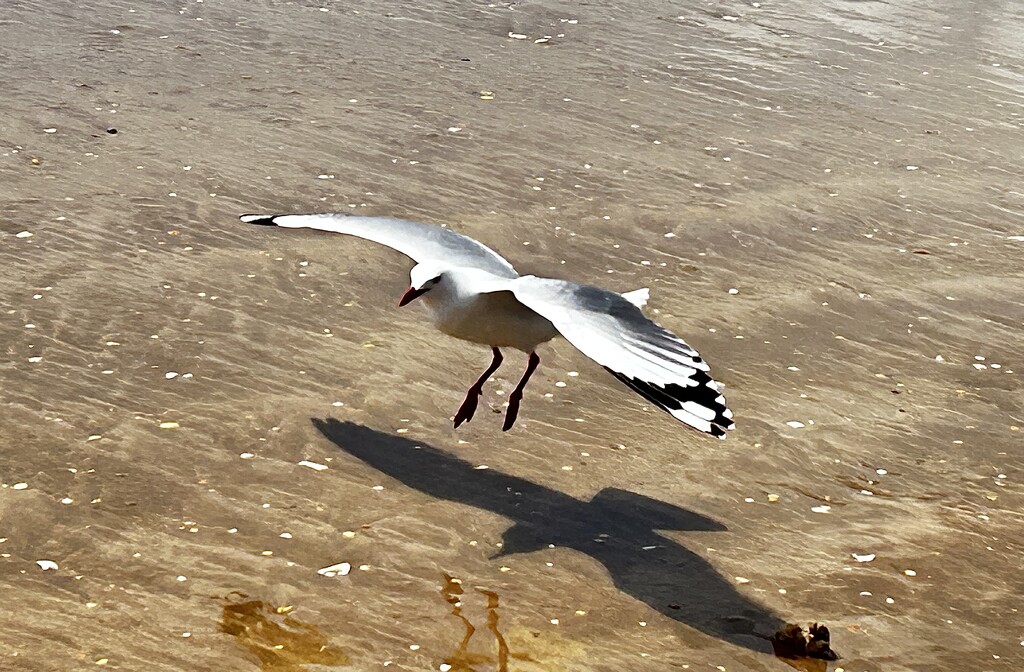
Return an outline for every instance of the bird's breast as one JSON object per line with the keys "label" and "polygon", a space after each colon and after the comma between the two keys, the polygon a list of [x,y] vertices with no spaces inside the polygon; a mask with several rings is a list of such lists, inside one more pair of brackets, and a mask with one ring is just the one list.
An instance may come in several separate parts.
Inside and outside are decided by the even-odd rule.
{"label": "bird's breast", "polygon": [[436,327],[444,333],[459,339],[496,347],[512,347],[530,353],[540,344],[553,338],[558,333],[552,323],[517,301],[511,292],[496,292],[476,295],[463,301],[424,301],[431,313]]}

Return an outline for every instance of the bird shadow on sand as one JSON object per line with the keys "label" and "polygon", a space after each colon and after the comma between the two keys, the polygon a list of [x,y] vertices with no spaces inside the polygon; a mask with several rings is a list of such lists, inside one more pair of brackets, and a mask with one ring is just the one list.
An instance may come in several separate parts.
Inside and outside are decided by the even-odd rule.
{"label": "bird shadow on sand", "polygon": [[439,498],[494,512],[515,522],[503,535],[502,556],[546,549],[549,544],[583,552],[604,565],[616,587],[664,615],[711,636],[754,651],[772,653],[771,636],[787,625],[776,613],[739,593],[736,588],[704,559],[655,530],[711,533],[726,530],[724,525],[702,514],[624,490],[605,488],[587,502],[547,487],[492,469],[475,469],[471,464],[437,448],[345,421],[313,419],[314,426],[340,449],[411,488]]}

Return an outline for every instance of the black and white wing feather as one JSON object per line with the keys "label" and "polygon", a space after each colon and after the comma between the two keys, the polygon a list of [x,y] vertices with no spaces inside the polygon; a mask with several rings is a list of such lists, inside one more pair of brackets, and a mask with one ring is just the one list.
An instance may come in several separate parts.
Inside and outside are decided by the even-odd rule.
{"label": "black and white wing feather", "polygon": [[509,262],[489,248],[469,237],[438,226],[393,218],[356,216],[339,213],[322,213],[324,214],[242,215],[240,220],[247,223],[288,228],[307,228],[350,235],[376,242],[401,252],[418,263],[428,262],[453,268],[465,267],[481,269],[502,278],[514,279],[519,275]]}
{"label": "black and white wing feather", "polygon": [[677,336],[645,317],[639,308],[621,295],[596,287],[559,280],[524,276],[507,284],[518,301],[550,321],[569,342],[643,397],[687,425],[717,437],[724,438],[727,430],[733,429],[732,415],[721,392],[723,386],[710,378],[708,366],[694,349]]}

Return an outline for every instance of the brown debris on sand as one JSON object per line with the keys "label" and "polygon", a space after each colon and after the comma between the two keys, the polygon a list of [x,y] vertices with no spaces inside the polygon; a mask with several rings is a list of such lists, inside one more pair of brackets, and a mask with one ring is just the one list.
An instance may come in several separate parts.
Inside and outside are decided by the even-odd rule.
{"label": "brown debris on sand", "polygon": [[814,622],[808,628],[807,634],[798,624],[788,624],[782,628],[771,637],[771,641],[775,655],[780,658],[792,660],[809,659],[820,661],[831,661],[838,660],[839,656],[830,648],[830,634],[827,627]]}

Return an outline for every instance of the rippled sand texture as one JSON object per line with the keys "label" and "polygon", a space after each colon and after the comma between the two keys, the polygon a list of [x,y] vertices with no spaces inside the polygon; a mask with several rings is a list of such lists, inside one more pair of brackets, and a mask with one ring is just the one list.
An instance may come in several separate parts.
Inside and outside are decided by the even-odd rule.
{"label": "rippled sand texture", "polygon": [[[1024,16],[1020,2],[533,3],[184,0],[5,2],[0,10],[0,228],[2,443],[0,454],[0,668],[23,670],[456,670],[789,670],[764,639],[785,622],[828,624],[844,670],[1014,670],[1024,668],[1021,596],[1024,255]],[[449,419],[490,355],[432,332],[418,307],[396,308],[410,264],[397,254],[354,239],[242,226],[241,211],[349,210],[447,223],[492,245],[525,272],[558,275],[623,291],[651,286],[650,314],[697,346],[726,385],[739,428],[723,443],[683,429],[561,342],[545,347],[516,429],[505,435],[487,408],[457,433]],[[511,355],[483,397],[497,414],[526,361]]]}

